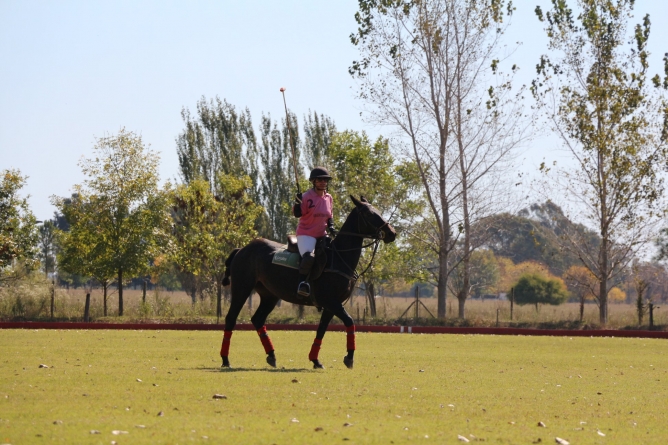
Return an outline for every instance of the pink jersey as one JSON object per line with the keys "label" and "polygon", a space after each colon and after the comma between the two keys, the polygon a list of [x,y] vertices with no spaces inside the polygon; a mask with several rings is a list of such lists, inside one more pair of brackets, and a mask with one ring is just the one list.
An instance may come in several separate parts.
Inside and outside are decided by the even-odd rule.
{"label": "pink jersey", "polygon": [[327,220],[333,217],[332,212],[333,205],[332,196],[325,192],[324,196],[320,197],[315,190],[310,189],[303,194],[301,207],[302,215],[299,220],[299,223],[296,231],[296,235],[305,235],[317,238],[326,236]]}

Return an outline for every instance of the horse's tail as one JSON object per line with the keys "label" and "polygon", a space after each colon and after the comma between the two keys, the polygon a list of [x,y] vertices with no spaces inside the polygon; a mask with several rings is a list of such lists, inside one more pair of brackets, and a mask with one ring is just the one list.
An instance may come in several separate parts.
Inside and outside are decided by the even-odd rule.
{"label": "horse's tail", "polygon": [[230,267],[233,260],[237,253],[242,249],[239,248],[235,248],[228,257],[225,262],[225,270],[224,277],[222,282],[223,286],[227,286],[230,285]]}

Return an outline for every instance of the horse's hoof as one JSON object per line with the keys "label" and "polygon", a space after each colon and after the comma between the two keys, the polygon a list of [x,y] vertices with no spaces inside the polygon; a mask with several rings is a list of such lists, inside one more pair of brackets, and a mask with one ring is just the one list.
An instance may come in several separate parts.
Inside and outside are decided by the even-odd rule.
{"label": "horse's hoof", "polygon": [[228,357],[222,357],[223,362],[221,367],[225,368],[229,368],[230,367],[230,363]]}
{"label": "horse's hoof", "polygon": [[276,368],[276,360],[275,356],[267,356],[266,360],[267,364],[268,364],[272,367]]}
{"label": "horse's hoof", "polygon": [[353,369],[354,359],[350,358],[346,356],[347,357],[344,357],[343,361],[345,365],[348,369]]}
{"label": "horse's hoof", "polygon": [[325,368],[322,364],[317,358],[316,360],[312,360],[313,364],[313,369],[325,369]]}

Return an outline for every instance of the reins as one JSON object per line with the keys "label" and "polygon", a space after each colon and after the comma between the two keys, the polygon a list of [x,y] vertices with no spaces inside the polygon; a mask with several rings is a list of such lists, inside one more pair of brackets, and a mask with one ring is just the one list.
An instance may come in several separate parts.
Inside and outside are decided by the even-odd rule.
{"label": "reins", "polygon": [[[353,273],[352,277],[355,281],[365,274],[371,266],[375,258],[380,241],[384,239],[385,233],[381,230],[390,223],[386,222],[376,229],[376,233],[373,235],[369,235],[356,232],[341,231],[337,235],[344,235],[365,238],[370,238],[374,240],[371,242],[358,248],[344,249],[338,249],[333,245],[327,248],[334,252],[348,269]],[[358,249],[362,250],[374,245],[372,256],[368,264],[359,275],[356,271],[357,268],[352,268],[341,255],[340,252],[354,251]],[[359,214],[366,224],[370,225],[368,221],[358,209]],[[332,255],[332,270],[333,268],[333,261],[334,257]],[[359,219],[358,221],[358,230],[359,228]]]}

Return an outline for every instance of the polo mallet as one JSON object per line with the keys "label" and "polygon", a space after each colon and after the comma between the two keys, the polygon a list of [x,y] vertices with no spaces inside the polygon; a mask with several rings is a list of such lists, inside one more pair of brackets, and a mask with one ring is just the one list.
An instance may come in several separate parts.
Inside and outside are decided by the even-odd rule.
{"label": "polo mallet", "polygon": [[286,118],[292,153],[293,166],[296,184],[298,193],[301,193],[299,184],[298,177],[296,162],[296,158],[293,138],[290,126],[290,120],[286,103],[285,94],[285,88],[281,86],[280,91],[283,96]]}

